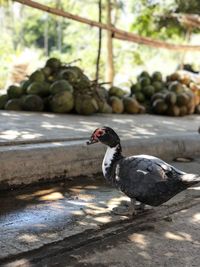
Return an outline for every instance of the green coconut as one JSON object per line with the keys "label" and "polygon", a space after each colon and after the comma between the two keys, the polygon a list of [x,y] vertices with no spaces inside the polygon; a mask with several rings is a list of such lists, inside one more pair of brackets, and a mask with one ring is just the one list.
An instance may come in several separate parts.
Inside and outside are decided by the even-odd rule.
{"label": "green coconut", "polygon": [[178,115],[183,116],[187,115],[188,111],[188,110],[187,106],[182,106],[180,107],[179,108],[180,114]]}
{"label": "green coconut", "polygon": [[45,80],[45,76],[42,70],[37,70],[31,74],[29,78],[30,81],[33,82],[44,82]]}
{"label": "green coconut", "polygon": [[150,76],[148,72],[146,71],[142,71],[140,75],[139,76],[141,77],[150,78]]}
{"label": "green coconut", "polygon": [[91,96],[87,95],[77,95],[75,101],[75,109],[78,114],[86,115],[90,115],[98,111],[99,107],[95,98]]}
{"label": "green coconut", "polygon": [[4,94],[5,95],[0,95],[0,109],[4,109],[5,105],[9,99],[8,95]]}
{"label": "green coconut", "polygon": [[118,114],[123,113],[124,109],[124,107],[123,100],[115,96],[113,96],[110,98],[110,102],[112,109],[113,113],[117,113]]}
{"label": "green coconut", "polygon": [[10,99],[19,98],[23,95],[23,89],[21,87],[14,85],[10,85],[12,86],[9,86],[7,90],[7,94]]}
{"label": "green coconut", "polygon": [[173,92],[170,92],[166,94],[165,97],[165,102],[170,105],[174,105],[176,103],[177,99],[177,95]]}
{"label": "green coconut", "polygon": [[135,114],[139,113],[140,109],[140,105],[137,100],[133,97],[124,97],[123,101],[124,105],[124,108],[125,112],[126,112],[130,114]]}
{"label": "green coconut", "polygon": [[141,77],[139,80],[140,83],[142,87],[143,87],[147,86],[151,84],[151,82],[150,78],[146,77]]}
{"label": "green coconut", "polygon": [[188,105],[189,101],[190,103],[190,99],[189,95],[188,95],[185,93],[180,93],[178,94],[177,95],[177,104],[180,108],[180,106],[184,106]]}
{"label": "green coconut", "polygon": [[146,97],[150,99],[155,92],[154,87],[150,85],[146,86],[142,89],[142,91]]}
{"label": "green coconut", "polygon": [[41,70],[44,74],[46,78],[50,76],[52,72],[52,69],[49,67],[47,66],[41,69]]}
{"label": "green coconut", "polygon": [[139,101],[141,103],[143,103],[145,101],[145,97],[144,93],[140,92],[137,92],[134,94],[138,102]]}
{"label": "green coconut", "polygon": [[158,71],[157,71],[153,73],[152,76],[152,80],[155,81],[160,81],[161,83],[162,79],[162,73]]}
{"label": "green coconut", "polygon": [[24,80],[20,82],[20,87],[21,87],[24,94],[26,93],[28,87],[31,83],[31,81],[29,80]]}
{"label": "green coconut", "polygon": [[179,81],[180,79],[181,78],[179,73],[176,72],[172,74],[167,77],[167,80],[170,81]]}
{"label": "green coconut", "polygon": [[103,101],[97,101],[99,109],[98,110],[99,113],[112,113],[112,108],[107,102]]}
{"label": "green coconut", "polygon": [[178,93],[182,93],[184,91],[184,87],[183,86],[180,82],[176,81],[170,83],[168,89],[169,87],[169,90],[178,94]]}
{"label": "green coconut", "polygon": [[62,79],[66,80],[71,84],[73,84],[77,82],[78,78],[77,72],[70,69],[63,69],[65,70],[61,70],[59,74],[60,79]]}
{"label": "green coconut", "polygon": [[141,91],[141,85],[138,81],[137,83],[132,85],[130,89],[131,89],[131,94],[134,94]]}
{"label": "green coconut", "polygon": [[166,111],[168,107],[164,100],[165,99],[158,99],[160,98],[156,99],[153,101],[152,108],[153,112],[157,114],[164,114]]}
{"label": "green coconut", "polygon": [[8,100],[4,107],[5,110],[9,110],[20,111],[22,110],[22,104],[20,100],[21,99],[16,98],[18,99],[12,99]]}
{"label": "green coconut", "polygon": [[53,83],[50,87],[50,91],[53,95],[63,91],[67,91],[73,93],[73,88],[71,84],[67,81],[63,79],[62,80],[58,80]]}
{"label": "green coconut", "polygon": [[34,82],[30,84],[27,89],[27,94],[38,95],[44,97],[49,95],[50,93],[50,85],[46,82]]}
{"label": "green coconut", "polygon": [[81,91],[85,89],[87,89],[91,87],[91,83],[88,77],[84,74],[83,74],[78,78],[77,83],[76,81],[73,85],[76,90]]}
{"label": "green coconut", "polygon": [[58,113],[67,113],[71,111],[73,109],[74,105],[74,97],[72,93],[73,92],[67,91],[60,91],[51,97],[49,103],[50,101],[50,107],[51,111]]}
{"label": "green coconut", "polygon": [[160,99],[164,100],[165,98],[165,94],[161,93],[160,91],[159,93],[155,93],[151,98],[151,102],[153,103],[156,99]]}
{"label": "green coconut", "polygon": [[70,66],[66,68],[69,70],[71,70],[76,73],[77,77],[79,77],[79,78],[83,75],[84,75],[82,70],[80,70],[82,69],[76,66]]}
{"label": "green coconut", "polygon": [[180,108],[176,105],[171,105],[173,106],[169,106],[166,112],[167,115],[172,116],[179,116],[180,114]]}
{"label": "green coconut", "polygon": [[111,87],[110,88],[108,92],[110,97],[111,96],[115,96],[121,98],[127,93],[122,89],[118,87],[114,86],[113,86]]}
{"label": "green coconut", "polygon": [[97,92],[98,96],[102,99],[108,100],[109,94],[108,95],[108,90],[105,88],[101,86],[102,87],[98,87],[97,90]]}
{"label": "green coconut", "polygon": [[163,83],[160,81],[153,81],[153,83],[151,84],[154,88],[154,91],[157,92],[161,91],[163,88]]}
{"label": "green coconut", "polygon": [[61,61],[59,59],[52,57],[53,58],[49,58],[46,62],[46,63],[45,67],[49,67],[50,69],[54,71],[58,70],[61,66]]}
{"label": "green coconut", "polygon": [[22,105],[24,110],[29,111],[42,111],[44,109],[44,105],[43,101],[41,97],[37,95],[27,95],[22,98]]}

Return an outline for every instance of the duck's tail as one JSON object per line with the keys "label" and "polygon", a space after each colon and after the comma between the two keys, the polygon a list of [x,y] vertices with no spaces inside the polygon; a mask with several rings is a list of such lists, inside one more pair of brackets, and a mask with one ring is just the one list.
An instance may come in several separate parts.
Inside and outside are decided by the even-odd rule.
{"label": "duck's tail", "polygon": [[186,173],[182,175],[181,178],[182,181],[189,186],[191,185],[191,186],[199,182],[200,182],[200,175],[198,174],[194,174]]}

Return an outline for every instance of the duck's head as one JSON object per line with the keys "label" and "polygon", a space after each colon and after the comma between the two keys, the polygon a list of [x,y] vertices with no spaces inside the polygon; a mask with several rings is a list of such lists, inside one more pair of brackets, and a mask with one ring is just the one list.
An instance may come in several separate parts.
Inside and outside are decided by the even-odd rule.
{"label": "duck's head", "polygon": [[104,126],[105,127],[99,128],[97,128],[93,133],[90,138],[91,139],[87,142],[87,146],[88,145],[100,142],[101,143],[106,145],[110,147],[114,147],[119,144],[120,144],[120,140],[118,136],[112,128]]}

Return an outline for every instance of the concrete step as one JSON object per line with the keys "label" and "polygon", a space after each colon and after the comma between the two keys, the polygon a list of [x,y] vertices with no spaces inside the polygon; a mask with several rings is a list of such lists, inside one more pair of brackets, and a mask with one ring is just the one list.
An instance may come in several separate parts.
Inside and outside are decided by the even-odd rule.
{"label": "concrete step", "polygon": [[[86,140],[74,140],[76,141],[54,142],[50,142],[32,144],[0,146],[0,189],[2,190],[11,187],[26,185],[38,182],[54,181],[60,179],[60,180],[83,175],[89,176],[101,172],[101,166],[106,147],[100,144],[96,144],[91,146],[86,146]],[[170,160],[176,157],[194,157],[200,155],[200,135],[197,133],[193,133],[189,134],[155,136],[155,137],[139,139],[130,139],[122,141],[123,152],[125,156],[140,154],[147,154],[156,156],[166,160]]]}
{"label": "concrete step", "polygon": [[62,115],[46,113],[16,112],[0,111],[0,189],[39,182],[50,181],[60,179],[64,179],[81,175],[91,175],[95,173],[101,172],[101,164],[105,151],[105,147],[99,144],[91,146],[86,146],[86,141],[97,127],[107,125],[116,130],[122,141],[123,151],[125,155],[141,154],[148,154],[160,157],[166,160],[170,160],[178,156],[194,156],[200,154],[200,136],[197,131],[200,124],[200,116],[195,115],[183,117],[170,117],[158,116],[147,114],[137,116],[124,114],[119,115],[115,114],[99,114],[92,116],[81,116],[69,114]]}

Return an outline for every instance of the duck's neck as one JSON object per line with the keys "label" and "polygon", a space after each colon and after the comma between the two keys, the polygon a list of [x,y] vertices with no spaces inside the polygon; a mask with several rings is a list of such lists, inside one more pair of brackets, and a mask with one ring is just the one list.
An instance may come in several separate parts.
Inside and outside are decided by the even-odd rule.
{"label": "duck's neck", "polygon": [[112,147],[107,147],[107,149],[103,160],[102,167],[103,174],[106,179],[112,181],[113,171],[113,167],[114,169],[116,165],[115,163],[119,160],[123,158],[122,154],[122,150],[121,145],[119,142],[116,146]]}

